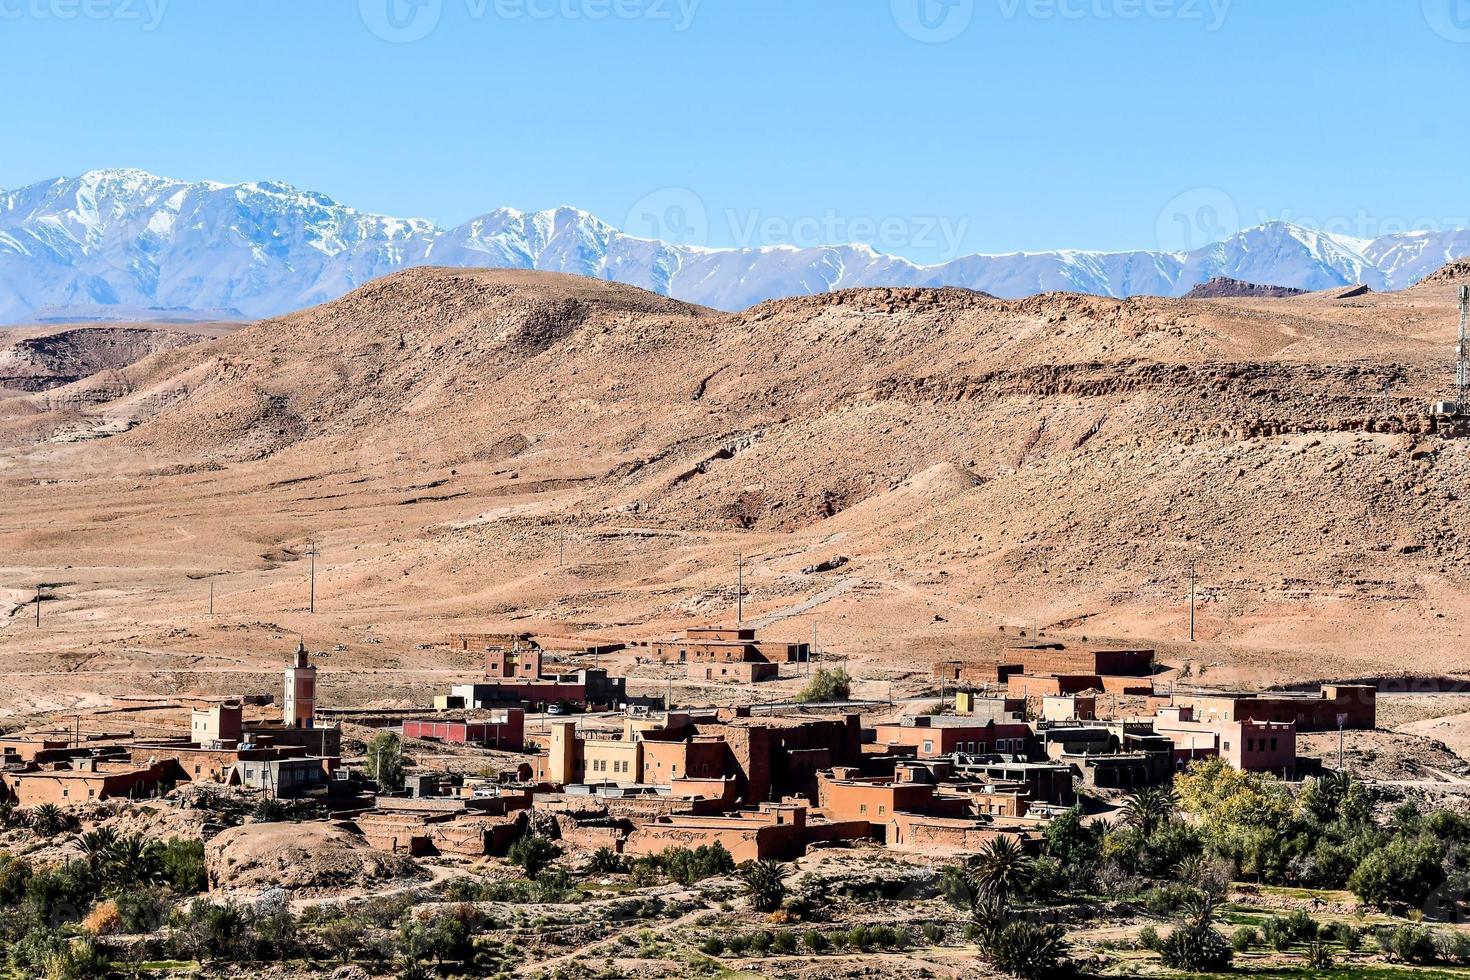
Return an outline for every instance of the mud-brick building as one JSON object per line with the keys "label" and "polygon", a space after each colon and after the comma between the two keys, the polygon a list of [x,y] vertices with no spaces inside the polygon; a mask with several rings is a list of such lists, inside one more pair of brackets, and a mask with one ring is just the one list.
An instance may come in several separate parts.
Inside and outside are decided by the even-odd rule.
{"label": "mud-brick building", "polygon": [[898,724],[878,724],[874,729],[876,741],[879,745],[914,748],[918,759],[934,759],[958,753],[986,755],[991,754],[1028,755],[1034,750],[1035,742],[1032,728],[1022,720],[1001,722],[964,715],[950,716],[917,716]]}
{"label": "mud-brick building", "polygon": [[660,662],[686,664],[690,680],[753,683],[778,678],[781,664],[806,662],[810,657],[810,646],[805,643],[774,642],[760,639],[755,629],[744,627],[728,628],[691,628],[672,640],[657,640],[646,643],[651,658]]}
{"label": "mud-brick building", "polygon": [[75,760],[69,767],[0,774],[8,798],[21,808],[30,808],[45,804],[67,807],[114,799],[149,799],[159,796],[170,788],[163,765],[140,765],[130,762],[104,762],[89,758]]}
{"label": "mud-brick building", "polygon": [[624,853],[633,856],[653,855],[675,846],[689,848],[719,844],[738,862],[772,859],[789,860],[800,856],[813,844],[865,839],[871,834],[868,821],[828,821],[809,817],[808,808],[803,804],[765,803],[758,810],[719,815],[707,815],[676,813],[658,817],[634,830],[624,844]]}
{"label": "mud-brick building", "polygon": [[861,757],[861,728],[857,714],[836,718],[751,717],[747,709],[723,709],[715,713],[697,716],[682,712],[646,718],[625,718],[620,732],[579,731],[575,720],[553,722],[546,752],[535,763],[537,781],[560,786],[583,785],[668,786],[677,795],[734,798],[751,805],[797,795],[815,801],[818,772],[836,765],[857,764]]}
{"label": "mud-brick building", "polygon": [[1369,685],[1324,685],[1319,693],[1277,692],[1217,692],[1180,695],[1174,698],[1174,704],[1193,707],[1194,718],[1203,723],[1253,721],[1260,722],[1293,723],[1298,731],[1330,731],[1339,728],[1339,715],[1345,729],[1370,730],[1376,727],[1376,688]]}

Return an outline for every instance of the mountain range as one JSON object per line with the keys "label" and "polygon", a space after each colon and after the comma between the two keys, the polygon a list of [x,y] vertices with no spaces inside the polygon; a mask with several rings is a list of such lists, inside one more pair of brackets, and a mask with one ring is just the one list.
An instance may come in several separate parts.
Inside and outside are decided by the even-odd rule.
{"label": "mountain range", "polygon": [[321,304],[385,274],[415,266],[480,267],[565,272],[630,284],[681,300],[725,310],[743,309],[766,300],[864,286],[959,286],[1006,298],[1060,291],[1122,297],[1137,295],[1180,296],[1216,277],[1314,291],[1360,282],[1376,290],[1405,288],[1470,251],[1470,230],[1401,233],[1366,239],[1319,232],[1282,222],[1265,223],[1195,251],[1060,251],[968,256],[926,267],[858,245],[718,249],[671,244],[630,235],[586,212],[568,207],[528,213],[502,207],[448,230],[423,220],[366,213],[282,183],[190,183],[127,169],[99,170],[0,193],[0,323],[65,320],[263,318]]}

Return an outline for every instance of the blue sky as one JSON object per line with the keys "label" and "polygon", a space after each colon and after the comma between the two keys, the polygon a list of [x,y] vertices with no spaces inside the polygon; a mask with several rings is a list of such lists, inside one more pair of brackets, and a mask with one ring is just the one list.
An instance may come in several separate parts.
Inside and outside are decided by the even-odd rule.
{"label": "blue sky", "polygon": [[1470,223],[1470,127],[1461,96],[1470,84],[1470,0],[0,0],[0,50],[9,96],[0,102],[0,188],[107,166],[134,166],[185,179],[280,179],[367,209],[454,224],[494,207],[581,206],[618,225],[720,245],[855,239],[926,262],[970,251],[1197,246],[1216,231],[1278,217],[1354,234]]}

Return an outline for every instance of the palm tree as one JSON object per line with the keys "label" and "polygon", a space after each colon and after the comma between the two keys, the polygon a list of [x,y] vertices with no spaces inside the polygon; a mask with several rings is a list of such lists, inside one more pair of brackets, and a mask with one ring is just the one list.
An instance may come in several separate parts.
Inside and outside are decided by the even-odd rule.
{"label": "palm tree", "polygon": [[787,891],[785,882],[789,872],[787,866],[776,860],[763,860],[746,863],[739,871],[739,875],[756,911],[767,913],[776,911],[781,906]]}
{"label": "palm tree", "polygon": [[148,841],[140,834],[135,833],[118,838],[111,851],[111,875],[118,883],[126,885],[152,883],[157,879],[159,872],[159,849],[156,843]]}
{"label": "palm tree", "polygon": [[1142,836],[1149,837],[1173,820],[1179,808],[1179,801],[1172,787],[1166,786],[1154,786],[1136,790],[1127,797],[1122,810],[1123,821],[1129,826],[1139,831]]}
{"label": "palm tree", "polygon": [[65,828],[67,822],[65,814],[56,804],[45,803],[32,808],[27,815],[30,828],[36,833],[42,836],[49,837],[53,836]]}
{"label": "palm tree", "polygon": [[78,845],[90,869],[95,872],[101,865],[109,861],[118,842],[119,836],[114,828],[104,826],[100,826],[95,829],[81,835],[78,839]]}
{"label": "palm tree", "polygon": [[965,880],[972,896],[972,901],[977,908],[982,905],[992,906],[1003,915],[1011,897],[1023,889],[1032,877],[1032,859],[1026,855],[1015,836],[1003,835],[991,839],[971,861],[965,872]]}

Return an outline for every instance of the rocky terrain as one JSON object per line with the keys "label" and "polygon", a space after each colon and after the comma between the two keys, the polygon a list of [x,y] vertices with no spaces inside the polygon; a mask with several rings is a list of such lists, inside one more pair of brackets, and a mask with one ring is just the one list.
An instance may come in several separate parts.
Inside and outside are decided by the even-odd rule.
{"label": "rocky terrain", "polygon": [[1188,299],[1266,298],[1282,298],[1301,295],[1307,291],[1291,287],[1256,284],[1220,276],[1192,288],[1183,298]]}
{"label": "rocky terrain", "polygon": [[63,326],[47,328],[16,328],[0,331],[0,392],[11,394],[45,391],[130,365],[152,354],[204,341],[208,334],[219,335],[220,331],[205,325],[201,331],[151,324],[127,325]]}
{"label": "rocky terrain", "polygon": [[[928,659],[1003,643],[1001,627],[1146,640],[1228,682],[1461,669],[1470,563],[1463,538],[1470,457],[1463,431],[1424,411],[1450,385],[1456,278],[1395,293],[1341,292],[1185,301],[1050,294],[1011,302],[957,289],[867,289],[768,303],[726,315],[609,282],[530,272],[417,269],[377,281],[336,302],[0,403],[0,469],[9,505],[0,526],[8,615],[0,641],[36,711],[97,697],[108,675],[133,689],[253,690],[298,632],[336,655],[338,699],[421,696],[465,666],[426,646],[453,628],[529,628],[648,635],[732,617],[736,555],[745,555],[746,614],[776,634],[807,637],[871,664],[874,680],[921,676]],[[1187,644],[1189,566],[1198,569],[1200,643]],[[316,546],[318,614],[307,613],[307,551]],[[216,588],[216,618],[205,617],[210,579]],[[43,626],[32,624],[40,585]]]}

